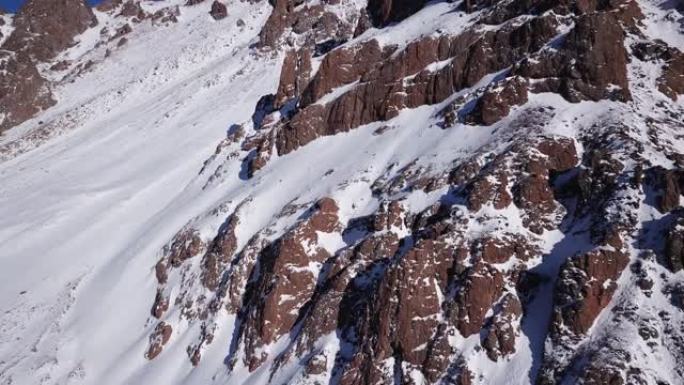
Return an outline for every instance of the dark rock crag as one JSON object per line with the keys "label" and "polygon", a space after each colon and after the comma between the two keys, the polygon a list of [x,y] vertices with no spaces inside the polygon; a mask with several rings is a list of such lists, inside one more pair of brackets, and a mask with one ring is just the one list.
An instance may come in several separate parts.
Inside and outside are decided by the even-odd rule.
{"label": "dark rock crag", "polygon": [[[384,44],[363,34],[374,28],[394,28],[432,4],[422,1],[372,0],[344,15],[333,12],[339,1],[272,0],[272,10],[255,45],[255,53],[283,58],[278,86],[260,99],[253,117],[225,140],[243,158],[245,177],[253,177],[275,157],[292,153],[318,138],[352,130],[366,124],[389,121],[408,109],[433,105],[444,130],[462,123],[470,130],[501,130],[506,139],[475,150],[465,158],[453,158],[441,171],[424,167],[416,160],[367,183],[375,205],[361,216],[351,216],[334,187],[327,197],[291,202],[266,226],[242,239],[241,227],[250,221],[250,198],[230,209],[217,209],[215,227],[200,226],[198,218],[189,221],[162,249],[149,274],[156,276],[156,290],[150,293],[148,359],[155,359],[167,345],[181,342],[173,333],[184,333],[189,365],[199,366],[229,313],[236,321],[225,359],[226,369],[276,376],[291,372],[293,383],[378,384],[483,384],[482,363],[502,365],[524,349],[534,349],[535,369],[526,374],[537,384],[623,384],[648,375],[608,342],[599,348],[592,341],[592,329],[636,313],[625,304],[631,289],[680,301],[675,284],[661,289],[650,275],[657,265],[667,275],[684,267],[684,236],[680,216],[684,177],[677,167],[656,168],[624,123],[604,120],[565,136],[547,132],[571,132],[560,127],[541,130],[554,108],[528,108],[543,93],[554,93],[554,100],[570,103],[602,102],[626,111],[639,96],[630,82],[630,59],[659,64],[655,89],[675,101],[681,93],[681,53],[662,42],[647,42],[640,30],[639,4],[629,1],[466,1],[453,4],[453,12],[472,19],[474,25],[457,34],[439,33],[417,37],[404,45]],[[101,8],[127,17],[131,24],[115,32],[118,39],[130,33],[137,21],[149,18],[135,2],[114,2]],[[223,2],[189,1],[186,6],[206,7],[217,21],[229,12]],[[440,195],[427,207],[413,208],[406,195],[417,192]],[[641,223],[637,213],[652,209],[653,223]],[[541,328],[530,331],[531,318],[549,319]],[[374,141],[393,127],[377,128]],[[676,156],[663,150],[664,157],[678,165]],[[623,288],[623,282],[638,276],[638,283]],[[642,335],[657,339],[645,326]],[[21,70],[31,79],[30,66]]]}
{"label": "dark rock crag", "polygon": [[95,16],[83,0],[61,0],[57,1],[37,0],[28,0],[13,19],[14,30],[1,47],[0,70],[7,75],[0,77],[0,132],[12,127],[30,118],[38,112],[55,104],[48,81],[38,72],[37,65],[52,59],[59,53],[68,48],[74,43],[74,37],[97,24]]}

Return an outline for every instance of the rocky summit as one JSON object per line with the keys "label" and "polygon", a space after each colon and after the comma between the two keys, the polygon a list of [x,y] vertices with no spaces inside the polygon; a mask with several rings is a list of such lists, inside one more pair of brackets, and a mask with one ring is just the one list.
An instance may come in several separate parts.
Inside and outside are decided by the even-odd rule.
{"label": "rocky summit", "polygon": [[106,0],[93,7],[82,0],[27,0],[16,14],[0,14],[0,384],[319,385],[684,385],[684,331],[684,1],[663,0]]}

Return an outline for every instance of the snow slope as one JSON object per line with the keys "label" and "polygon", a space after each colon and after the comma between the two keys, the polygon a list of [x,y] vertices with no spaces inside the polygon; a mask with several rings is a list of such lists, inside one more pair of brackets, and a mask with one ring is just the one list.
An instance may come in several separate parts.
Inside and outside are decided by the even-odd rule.
{"label": "snow slope", "polygon": [[[142,354],[146,342],[145,329],[148,300],[142,293],[153,290],[148,278],[158,249],[194,212],[202,210],[202,202],[194,199],[199,189],[192,182],[206,158],[234,121],[248,120],[254,102],[277,82],[276,60],[251,55],[249,48],[269,11],[268,5],[250,6],[235,1],[230,17],[221,23],[213,22],[203,7],[184,13],[180,23],[150,33],[153,27],[134,32],[142,35],[90,72],[64,84],[56,91],[60,104],[39,118],[44,121],[74,122],[73,128],[36,150],[0,163],[0,226],[2,278],[0,282],[0,357],[0,382],[17,384],[48,383],[68,383],[84,378],[90,383],[106,380],[112,383],[130,383],[129,376],[146,376]],[[6,143],[38,126],[35,118],[1,138]],[[167,380],[155,373],[157,383],[183,382],[183,377],[169,372]],[[240,17],[247,23],[242,29],[234,26]],[[88,55],[103,55],[88,49]]]}

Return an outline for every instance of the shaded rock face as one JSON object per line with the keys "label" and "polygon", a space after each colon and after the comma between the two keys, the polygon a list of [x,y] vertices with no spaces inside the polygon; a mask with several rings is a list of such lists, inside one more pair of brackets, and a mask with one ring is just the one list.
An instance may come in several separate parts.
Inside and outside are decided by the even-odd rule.
{"label": "shaded rock face", "polygon": [[[326,6],[309,6],[305,2],[275,1],[271,19],[279,21],[262,30],[262,44],[270,47],[288,26],[297,31],[298,41],[304,48],[285,56],[275,109],[288,105],[286,113],[278,115],[268,134],[260,134],[265,145],[248,162],[251,176],[271,159],[274,144],[278,155],[287,154],[321,136],[333,135],[373,122],[390,120],[398,115],[399,111],[442,102],[457,92],[474,86],[487,75],[510,68],[489,84],[467,95],[462,104],[455,103],[445,110],[445,128],[459,120],[482,125],[492,125],[508,115],[513,107],[527,104],[528,92],[556,92],[571,102],[608,99],[628,102],[631,98],[627,76],[627,52],[624,46],[624,28],[631,28],[642,17],[636,4],[627,1],[609,2],[591,2],[515,1],[502,4],[491,2],[467,2],[462,5],[469,11],[482,10],[477,26],[490,23],[502,25],[487,29],[469,28],[455,36],[423,37],[410,42],[401,51],[391,44],[383,47],[376,40],[367,40],[326,51],[320,66],[312,76],[308,57],[318,55],[319,27],[297,29],[295,19],[325,13]],[[379,27],[420,11],[423,2],[411,2],[410,6],[395,1],[370,1],[367,12]],[[339,23],[331,23],[326,36],[336,35],[335,41],[345,41],[349,29]],[[664,72],[660,84],[672,84],[669,89],[676,90],[679,77]],[[545,12],[550,10],[563,15],[577,14],[573,25]],[[670,64],[673,74],[678,73],[677,60]],[[559,37],[561,23],[570,31]],[[510,21],[520,15],[531,15],[516,22]],[[361,10],[357,22],[362,24],[365,13]]]}
{"label": "shaded rock face", "polygon": [[[345,384],[387,383],[397,376],[420,375],[432,384],[447,376],[455,383],[471,383],[472,378],[449,341],[455,334],[464,337],[477,336],[487,360],[498,361],[515,353],[527,299],[516,289],[526,262],[540,257],[541,252],[532,239],[513,233],[491,237],[474,238],[462,231],[471,221],[486,220],[476,207],[463,210],[447,200],[410,215],[401,201],[387,200],[372,215],[341,223],[337,201],[325,198],[307,208],[285,233],[268,242],[257,234],[240,252],[230,245],[219,286],[207,285],[216,295],[205,313],[194,304],[185,316],[203,321],[197,344],[189,347],[191,364],[198,365],[213,321],[212,309],[226,308],[238,315],[240,325],[227,360],[232,368],[243,367],[252,372],[261,369],[271,357],[264,348],[288,340],[287,346],[275,359],[271,370],[275,372],[297,360],[304,360],[306,373],[311,376],[333,373]],[[545,193],[540,197],[514,186],[527,186],[531,174],[542,191],[552,191],[551,173],[570,173],[580,163],[574,141],[566,138],[541,137],[510,146],[492,159],[469,168],[455,167],[441,183],[451,185],[462,202],[472,201],[502,211],[515,204],[526,219],[529,231],[560,226],[559,205],[553,193]],[[608,302],[614,289],[606,288],[606,282],[619,276],[625,261],[610,253],[594,253],[572,263],[593,278],[581,282],[586,288],[573,313],[568,310],[563,322],[578,324],[576,333],[581,334]],[[169,246],[162,261],[182,260],[184,265],[201,255],[205,262],[212,247],[199,246],[207,241],[194,241],[193,231],[185,230]],[[334,332],[349,349],[344,355],[318,349],[317,341]],[[155,316],[171,302],[183,307],[186,300],[164,299],[165,288],[156,298],[152,311]],[[228,221],[216,238],[234,244],[234,232],[233,221]],[[338,235],[342,242],[332,251],[323,239]],[[384,365],[389,360],[401,363],[388,371]],[[493,184],[489,187],[472,188],[486,181]],[[346,234],[355,234],[356,241],[348,242]],[[601,257],[612,262],[604,267]],[[410,182],[427,187],[417,179]],[[496,191],[509,194],[503,199]],[[202,262],[202,272],[209,265]]]}
{"label": "shaded rock face", "polygon": [[559,51],[548,51],[530,59],[522,61],[512,72],[527,78],[536,79],[532,92],[558,92],[570,101],[612,99],[625,101],[631,99],[627,77],[627,55],[624,45],[623,30],[617,18],[607,12],[581,16],[576,22],[575,26],[565,38]]}
{"label": "shaded rock face", "polygon": [[273,108],[278,109],[282,108],[287,102],[300,97],[309,81],[312,72],[311,61],[312,51],[306,48],[296,51],[289,51],[286,55],[281,70],[280,81]]}
{"label": "shaded rock face", "polygon": [[[183,316],[200,324],[196,342],[187,348],[191,365],[202,365],[202,348],[212,341],[216,326],[213,309],[226,309],[239,319],[226,361],[230,369],[257,373],[266,369],[275,377],[299,364],[304,384],[334,377],[340,384],[365,384],[390,383],[398,378],[405,382],[473,384],[482,382],[474,373],[487,361],[503,365],[530,341],[529,319],[548,316],[548,326],[539,342],[540,370],[533,376],[539,384],[558,384],[576,378],[599,384],[637,373],[604,357],[590,345],[582,345],[602,316],[611,317],[625,271],[631,257],[628,243],[636,224],[633,211],[615,209],[640,204],[646,180],[634,181],[619,151],[632,148],[628,142],[617,150],[610,145],[621,134],[607,130],[601,134],[583,137],[527,136],[491,152],[485,150],[426,182],[408,176],[417,170],[409,165],[402,169],[402,183],[395,184],[389,178],[373,184],[377,197],[396,197],[395,191],[445,191],[443,196],[428,207],[412,212],[404,199],[383,199],[370,215],[345,219],[339,202],[331,198],[283,208],[283,216],[295,218],[280,234],[268,229],[253,236],[240,250],[235,233],[240,224],[227,219],[215,236],[194,241],[193,231],[181,231],[168,247],[162,260],[182,260],[180,267],[170,268],[170,275],[185,270],[191,278],[193,261],[196,267],[194,285],[208,289],[203,304],[197,296]],[[546,232],[575,231],[588,239],[546,256],[541,243]],[[224,245],[225,264],[218,266],[218,285],[201,283],[209,253],[212,243]],[[165,287],[155,298],[154,317],[174,306],[185,309],[188,296],[176,301]],[[472,226],[488,226],[513,216],[521,224],[512,231],[471,232]],[[467,340],[478,346],[467,353],[475,356],[469,364],[458,341]],[[550,258],[559,259],[558,269],[539,272],[534,265],[548,263]],[[669,254],[679,258],[678,235],[673,235]],[[541,290],[552,290],[547,308],[535,300],[546,297]],[[338,351],[325,344],[332,335],[340,347]],[[625,158],[642,163],[636,149]],[[649,188],[667,189],[655,181]],[[239,216],[239,208],[230,217]]]}
{"label": "shaded rock face", "polygon": [[216,0],[212,3],[212,5],[210,10],[210,14],[215,20],[219,20],[223,19],[228,16],[227,7],[222,3]]}
{"label": "shaded rock face", "polygon": [[426,1],[422,0],[415,1],[411,0],[369,0],[367,8],[374,26],[382,27],[394,22],[400,21],[410,16],[421,9],[425,5]]}
{"label": "shaded rock face", "polygon": [[659,90],[674,100],[677,100],[679,95],[684,94],[684,69],[684,53],[677,51],[673,58],[666,64],[662,75],[659,79]]}
{"label": "shaded rock face", "polygon": [[83,0],[30,0],[24,4],[14,18],[14,30],[1,47],[3,57],[0,67],[7,74],[0,79],[0,132],[28,119],[38,112],[51,106],[55,103],[50,91],[48,81],[41,76],[36,66],[51,59],[74,43],[74,37],[97,24],[95,16]]}
{"label": "shaded rock face", "polygon": [[551,334],[552,338],[558,338],[566,329],[575,334],[584,334],[589,330],[597,316],[609,303],[617,287],[616,281],[626,266],[629,258],[623,253],[601,250],[572,258],[562,268],[555,294],[557,306],[554,316],[554,324]]}
{"label": "shaded rock face", "polygon": [[[551,19],[534,19],[520,26],[487,33],[481,36],[468,32],[456,37],[426,38],[409,44],[402,52],[394,53],[389,49],[381,49],[372,41],[351,50],[341,49],[331,52],[324,60],[331,64],[323,64],[305,92],[296,114],[276,132],[276,146],[279,154],[286,154],[320,136],[343,132],[367,123],[392,119],[403,109],[441,102],[458,90],[474,85],[484,75],[501,69],[508,63],[512,63],[519,59],[527,52],[538,48],[555,34],[555,28]],[[359,81],[359,84],[333,101],[324,105],[312,103],[334,88]],[[344,72],[327,70],[333,64],[348,63],[350,70]],[[450,61],[442,68],[433,72],[425,67],[437,61]],[[407,76],[414,76],[411,82],[403,81]],[[491,50],[496,55],[485,55]]]}
{"label": "shaded rock face", "polygon": [[657,198],[658,208],[661,212],[666,213],[680,207],[680,202],[684,185],[684,172],[681,170],[667,170],[660,168],[653,170],[653,171],[659,191],[661,192]]}
{"label": "shaded rock face", "polygon": [[[565,138],[557,139],[538,139],[535,147],[530,148],[531,144],[520,146],[513,145],[505,152],[488,162],[480,174],[465,177],[470,179],[465,186],[466,200],[469,209],[475,211],[481,210],[485,205],[490,204],[496,209],[504,209],[512,203],[522,211],[523,225],[533,232],[539,234],[546,230],[556,228],[564,210],[556,203],[550,182],[551,173],[565,172],[573,168],[578,162],[574,141]],[[463,173],[470,170],[458,169],[454,174],[454,182],[463,183]]]}
{"label": "shaded rock face", "polygon": [[666,236],[665,255],[667,264],[671,271],[678,272],[684,268],[684,220],[680,219],[674,222],[674,224],[668,232]]}

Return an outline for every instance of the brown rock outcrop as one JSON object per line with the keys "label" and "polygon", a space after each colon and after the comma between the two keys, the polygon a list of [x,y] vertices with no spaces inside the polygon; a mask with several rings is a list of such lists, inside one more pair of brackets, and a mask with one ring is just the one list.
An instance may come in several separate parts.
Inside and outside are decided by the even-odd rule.
{"label": "brown rock outcrop", "polygon": [[205,246],[197,231],[193,229],[184,229],[175,236],[173,242],[170,246],[168,252],[168,261],[171,266],[178,267],[186,260],[201,253]]}
{"label": "brown rock outcrop", "polygon": [[655,186],[659,195],[657,199],[658,208],[661,212],[666,213],[680,207],[680,202],[682,194],[684,190],[684,172],[678,169],[668,170],[659,167],[652,170],[655,178]]}
{"label": "brown rock outcrop", "polygon": [[551,328],[551,338],[560,338],[566,329],[577,335],[585,334],[589,329],[598,315],[609,303],[617,287],[617,281],[628,262],[628,257],[624,252],[607,247],[576,256],[567,261],[561,270],[555,292],[555,305],[553,322]]}
{"label": "brown rock outcrop", "polygon": [[556,138],[552,139],[539,141],[536,145],[536,149],[546,157],[542,162],[546,168],[550,171],[558,173],[568,171],[577,165],[579,161],[577,151],[574,140],[570,138]]}
{"label": "brown rock outcrop", "polygon": [[167,282],[168,278],[168,267],[166,262],[165,259],[161,259],[155,266],[155,276],[159,284],[164,284]]}
{"label": "brown rock outcrop", "polygon": [[514,74],[536,80],[532,88],[533,92],[557,92],[570,101],[612,99],[626,101],[631,99],[627,77],[627,53],[624,47],[623,29],[615,16],[608,13],[594,13],[581,16],[577,19],[574,27],[568,34],[558,51],[545,51],[528,60],[524,60],[513,70]]}
{"label": "brown rock outcrop", "polygon": [[41,62],[49,60],[65,49],[73,45],[75,37],[90,27],[97,25],[97,20],[89,7],[85,4],[85,0],[28,0],[14,18],[14,31],[3,45],[3,49],[27,55],[34,60]]}
{"label": "brown rock outcrop", "polygon": [[[254,262],[244,255],[248,253],[249,245],[241,253],[237,253],[237,239],[235,231],[240,222],[238,213],[242,205],[238,205],[233,213],[219,226],[214,237],[209,241],[205,241],[191,224],[185,225],[162,250],[163,255],[154,268],[158,284],[151,310],[152,316],[160,320],[172,305],[180,311],[180,317],[193,324],[198,321],[200,334],[195,344],[188,345],[188,354],[192,364],[197,365],[201,357],[201,351],[205,345],[210,343],[213,338],[214,319],[220,310],[239,306],[243,290]],[[169,281],[177,283],[177,287],[169,287]],[[199,263],[190,260],[196,257],[201,257]],[[235,290],[234,285],[240,286],[240,290]]]}
{"label": "brown rock outcrop", "polygon": [[[451,351],[443,333],[443,326],[437,316],[440,312],[440,295],[446,288],[447,272],[452,262],[452,252],[440,241],[428,240],[408,252],[401,264],[388,271],[378,288],[378,293],[368,300],[368,309],[364,319],[357,321],[357,330],[362,338],[362,345],[354,358],[344,369],[343,376],[345,383],[368,384],[391,381],[391,377],[372,364],[393,358],[397,364],[396,370],[405,374],[413,370],[421,372],[427,377],[434,380],[448,365]],[[377,325],[377,328],[368,326]]]}
{"label": "brown rock outcrop", "polygon": [[680,95],[684,94],[684,54],[676,49],[676,52],[670,60],[665,65],[661,76],[658,80],[658,86],[660,91],[672,99],[676,101]]}
{"label": "brown rock outcrop", "polygon": [[523,177],[518,182],[514,190],[514,200],[517,206],[525,210],[532,215],[529,219],[524,221],[528,226],[531,225],[535,228],[531,229],[538,234],[543,230],[534,224],[537,215],[533,214],[533,210],[539,210],[539,214],[547,214],[552,212],[556,206],[552,189],[549,184],[548,175],[544,174],[535,174]]}
{"label": "brown rock outcrop", "polygon": [[311,63],[311,59],[312,53],[310,49],[305,48],[295,51],[289,51],[286,55],[281,69],[280,80],[274,103],[274,109],[280,109],[290,100],[300,97],[309,82],[312,70]]}
{"label": "brown rock outcrop", "polygon": [[370,310],[365,306],[372,292],[363,283],[366,279],[355,280],[360,272],[362,277],[368,274],[368,280],[372,280],[370,272],[384,260],[397,252],[399,245],[399,239],[394,233],[381,231],[378,235],[367,238],[354,248],[343,253],[337,259],[328,272],[326,284],[320,288],[320,292],[313,296],[310,309],[301,326],[300,338],[297,345],[297,354],[305,352],[312,348],[317,339],[334,331],[338,328],[354,330],[367,314],[371,314]]}
{"label": "brown rock outcrop", "polygon": [[472,181],[467,187],[467,200],[468,208],[473,211],[478,211],[486,204],[492,202],[494,209],[503,209],[512,203],[512,198],[508,190],[508,183],[509,179],[507,173],[502,171],[494,174],[488,174],[479,176]]}
{"label": "brown rock outcrop", "polygon": [[489,125],[494,124],[509,114],[511,107],[525,104],[527,101],[527,90],[528,84],[525,79],[518,77],[514,77],[492,85],[485,92],[478,100],[475,109],[469,116],[469,121],[476,124]]}
{"label": "brown rock outcrop", "polygon": [[202,260],[202,282],[206,288],[214,291],[218,288],[222,275],[226,270],[237,247],[237,239],[235,235],[235,230],[239,223],[239,219],[236,214],[232,214],[220,228],[216,236],[210,243]]}
{"label": "brown rock outcrop", "polygon": [[522,306],[518,298],[511,293],[507,293],[495,309],[495,312],[490,321],[484,337],[482,341],[482,345],[486,351],[489,358],[494,361],[497,361],[499,357],[509,355],[515,353],[515,348],[516,338],[520,331],[518,327],[514,326],[515,322],[519,322],[519,320],[522,315]]}
{"label": "brown rock outcrop", "polygon": [[211,7],[210,12],[209,12],[213,19],[215,20],[219,20],[223,19],[228,16],[227,7],[221,2],[217,0],[214,0]]}
{"label": "brown rock outcrop", "polygon": [[316,272],[331,255],[324,248],[318,245],[318,232],[329,233],[338,229],[337,213],[338,209],[333,199],[325,198],[314,205],[306,217],[285,234],[262,251],[259,262],[258,275],[253,277],[253,282],[248,285],[246,296],[247,300],[243,306],[246,313],[241,335],[246,354],[245,360],[250,370],[256,369],[265,359],[262,353],[258,353],[259,347],[273,342],[292,329],[299,316],[299,312],[313,294],[317,284]]}
{"label": "brown rock outcrop", "polygon": [[428,240],[417,243],[404,257],[398,265],[389,267],[382,279],[377,285],[362,286],[357,288],[356,316],[346,314],[341,325],[351,325],[359,342],[355,356],[345,365],[341,376],[345,384],[361,384],[384,383],[392,379],[385,373],[372,363],[393,358],[400,365],[408,372],[411,368],[422,372],[430,378],[434,372],[442,372],[448,364],[450,349],[443,344],[444,340],[434,336],[440,333],[440,323],[438,315],[441,311],[440,297],[447,289],[448,271],[453,262],[453,251],[444,243],[438,240]]}
{"label": "brown rock outcrop", "polygon": [[304,91],[302,97],[301,106],[305,107],[316,102],[320,98],[334,89],[341,86],[352,83],[358,80],[366,73],[376,66],[382,59],[387,57],[390,52],[385,51],[381,48],[377,40],[373,39],[357,47],[349,48],[342,48],[332,51],[325,56],[318,70]]}
{"label": "brown rock outcrop", "polygon": [[[444,242],[429,240],[419,241],[402,259],[399,265],[389,271],[380,285],[377,302],[373,305],[377,306],[378,327],[380,334],[377,342],[376,353],[391,358],[394,349],[402,350],[402,360],[416,366],[421,366],[428,358],[439,359],[438,357],[430,357],[430,350],[424,343],[432,339],[440,323],[437,316],[441,311],[440,296],[447,291],[448,271],[453,263],[453,251]],[[383,311],[379,309],[386,309],[390,311]]]}
{"label": "brown rock outcrop", "polygon": [[522,212],[524,225],[533,232],[540,234],[546,229],[552,229],[558,223],[560,211],[550,184],[551,174],[567,171],[578,164],[576,147],[573,140],[566,138],[546,138],[542,137],[524,144],[513,144],[500,154],[492,158],[485,165],[466,164],[467,168],[461,167],[451,172],[459,178],[454,178],[453,183],[463,185],[467,207],[472,211],[477,211],[487,204],[491,204],[497,210],[503,209],[513,202]]}
{"label": "brown rock outcrop", "polygon": [[456,318],[455,321],[456,326],[462,336],[467,337],[480,331],[484,324],[485,316],[494,303],[499,299],[502,293],[504,282],[504,276],[500,271],[483,263],[478,263],[466,272],[463,284],[460,289],[455,298],[456,310],[454,314]]}
{"label": "brown rock outcrop", "polygon": [[487,263],[494,264],[504,263],[514,257],[522,261],[529,259],[533,251],[528,245],[524,237],[513,235],[506,237],[488,237],[477,241],[474,248],[475,253],[479,253],[482,260]]}
{"label": "brown rock outcrop", "polygon": [[155,358],[160,354],[162,350],[164,345],[169,342],[172,332],[172,326],[163,322],[159,322],[150,336],[149,341],[149,347],[145,355],[147,359],[151,360]]}
{"label": "brown rock outcrop", "polygon": [[0,77],[0,110],[4,114],[0,114],[0,133],[30,118],[40,111],[45,109],[55,104],[47,80],[42,77],[34,64],[25,54],[18,55],[5,51],[0,53],[0,71],[7,75]]}
{"label": "brown rock outcrop", "polygon": [[[297,343],[292,345],[293,349],[280,357],[278,361],[286,361],[293,354],[301,354],[314,348],[314,343],[320,338],[338,329],[344,330],[342,339],[346,339],[347,332],[359,336],[376,336],[384,341],[394,338],[394,334],[389,328],[378,332],[373,329],[368,329],[365,320],[383,315],[376,311],[377,302],[395,296],[395,290],[383,291],[383,295],[375,292],[380,286],[378,274],[391,256],[396,255],[400,245],[400,240],[394,232],[404,227],[404,210],[399,202],[384,202],[376,215],[350,225],[349,231],[370,231],[369,236],[354,247],[340,252],[331,263],[319,281],[325,283],[318,286],[308,305],[306,313],[302,314],[301,323],[295,338]],[[359,376],[369,376],[373,378],[383,378],[367,364],[371,359],[361,347],[350,361],[335,359],[335,366],[342,371],[342,383],[353,381],[361,381]],[[428,251],[437,249],[426,246],[417,246],[416,250],[423,250],[425,258],[431,259],[436,255]],[[401,271],[415,276],[421,272],[416,266],[408,272],[402,267],[396,267],[395,273]],[[333,217],[329,213],[328,220],[322,221],[321,225],[332,229]],[[406,262],[402,262],[402,266],[415,264],[420,261],[409,258]],[[425,289],[434,293],[434,286],[424,281]],[[429,306],[438,298],[431,296]],[[392,280],[385,280],[393,285],[400,283]],[[332,362],[333,357],[326,357],[325,361]],[[383,350],[382,356],[392,351]],[[438,261],[435,266],[444,264]],[[394,327],[385,322],[385,326]],[[445,252],[449,250],[442,247]],[[410,309],[408,303],[406,309]]]}
{"label": "brown rock outcrop", "polygon": [[684,268],[684,219],[678,219],[666,234],[665,255],[666,261],[669,269],[674,272],[678,272]]}
{"label": "brown rock outcrop", "polygon": [[158,289],[152,309],[151,313],[155,318],[160,319],[164,313],[168,310],[169,306],[169,298],[165,297],[162,291]]}
{"label": "brown rock outcrop", "polygon": [[0,110],[4,116],[0,122],[0,132],[28,119],[38,112],[55,104],[50,91],[48,81],[41,76],[36,67],[38,63],[50,60],[59,53],[73,45],[76,36],[98,23],[91,9],[81,0],[28,0],[13,19],[14,30],[1,47],[6,58],[0,61],[0,70],[8,75],[0,77]]}

